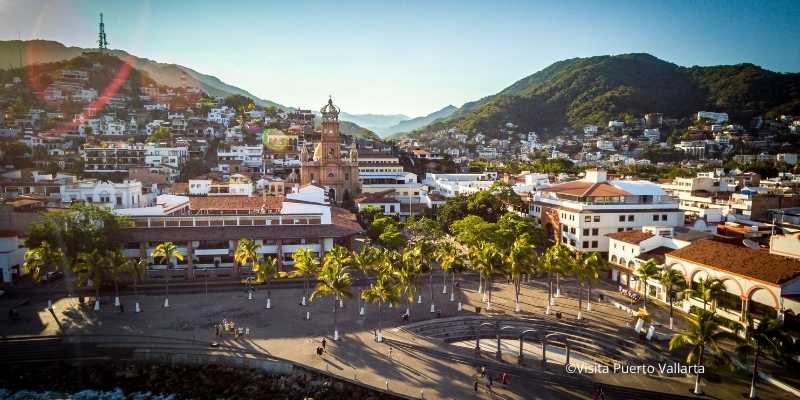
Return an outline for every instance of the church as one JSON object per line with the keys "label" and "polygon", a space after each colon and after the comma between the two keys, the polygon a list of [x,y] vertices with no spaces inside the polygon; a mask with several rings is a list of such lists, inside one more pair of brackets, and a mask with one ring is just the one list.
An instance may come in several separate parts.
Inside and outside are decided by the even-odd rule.
{"label": "church", "polygon": [[357,147],[354,140],[347,158],[342,158],[341,149],[340,127],[338,118],[340,110],[329,97],[328,103],[320,110],[322,119],[321,126],[321,138],[314,148],[313,155],[309,155],[307,147],[303,145],[300,152],[301,167],[300,172],[300,184],[304,186],[310,184],[322,187],[326,189],[330,201],[340,205],[345,200],[351,200],[360,190]]}

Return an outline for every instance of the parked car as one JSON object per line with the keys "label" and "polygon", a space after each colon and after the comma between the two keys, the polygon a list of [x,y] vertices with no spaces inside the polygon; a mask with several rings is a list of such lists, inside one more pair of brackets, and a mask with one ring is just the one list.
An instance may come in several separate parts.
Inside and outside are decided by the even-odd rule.
{"label": "parked car", "polygon": [[53,271],[45,273],[41,280],[43,282],[49,282],[57,280],[63,278],[64,276],[63,272],[59,271]]}

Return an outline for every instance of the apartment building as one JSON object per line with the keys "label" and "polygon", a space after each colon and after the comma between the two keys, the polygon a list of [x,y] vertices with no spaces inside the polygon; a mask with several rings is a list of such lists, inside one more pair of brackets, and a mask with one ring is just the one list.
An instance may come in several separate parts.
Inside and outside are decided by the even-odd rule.
{"label": "apartment building", "polygon": [[142,186],[141,182],[133,180],[126,180],[120,183],[105,181],[94,179],[88,179],[70,183],[62,184],[60,188],[60,194],[62,202],[67,203],[71,203],[77,201],[99,204],[112,208],[128,208],[145,206],[148,202],[147,197],[143,195]]}
{"label": "apartment building", "polygon": [[237,161],[241,162],[243,167],[247,168],[254,171],[260,171],[263,167],[263,158],[264,150],[263,145],[259,144],[260,145],[234,145],[227,148],[220,148],[217,152],[218,161],[222,164],[231,161]]}
{"label": "apartment building", "polygon": [[100,173],[127,172],[129,168],[145,166],[145,156],[146,150],[144,144],[130,144],[122,142],[107,142],[101,145],[85,145],[81,150],[81,155],[85,164],[84,171],[88,173]]}
{"label": "apartment building", "polygon": [[548,240],[561,242],[575,251],[594,251],[605,252],[609,251],[609,242],[607,234],[624,231],[641,230],[643,226],[653,226],[666,228],[682,225],[684,216],[676,201],[669,196],[657,185],[648,181],[607,180],[607,172],[603,169],[589,169],[583,179],[563,183],[539,189],[532,193],[529,214],[540,220],[545,229]]}

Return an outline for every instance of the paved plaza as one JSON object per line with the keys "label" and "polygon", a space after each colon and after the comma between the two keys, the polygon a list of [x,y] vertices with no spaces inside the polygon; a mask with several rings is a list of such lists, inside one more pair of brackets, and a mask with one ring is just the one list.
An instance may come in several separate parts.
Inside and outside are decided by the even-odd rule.
{"label": "paved plaza", "polygon": [[[475,306],[484,307],[473,279],[465,278],[452,303],[442,291],[441,278],[434,284],[437,312],[430,313],[428,288],[421,290],[423,304],[413,303],[410,322],[403,321],[406,304],[384,309],[384,343],[374,341],[378,307],[369,304],[361,317],[356,298],[348,300],[337,310],[341,339],[333,342],[333,301],[328,297],[301,307],[302,288],[272,289],[271,309],[265,309],[266,293],[261,286],[250,301],[244,290],[204,293],[201,285],[197,293],[170,295],[170,308],[163,308],[164,293],[138,296],[143,312],[134,314],[134,295],[123,295],[124,314],[113,307],[113,297],[101,297],[101,311],[78,306],[76,299],[55,299],[54,310],[67,334],[119,334],[173,337],[225,344],[283,359],[347,379],[357,381],[412,398],[591,399],[598,384],[623,387],[624,398],[636,398],[636,390],[649,390],[688,396],[693,377],[649,376],[645,374],[605,374],[579,377],[564,370],[564,350],[554,346],[549,350],[547,371],[541,370],[541,344],[530,343],[525,346],[526,367],[518,366],[516,360],[516,339],[509,337],[502,341],[502,361],[494,360],[495,341],[488,332],[481,341],[482,355],[476,359],[472,337],[452,344],[442,338],[458,334],[456,327],[478,317],[518,324],[535,324],[542,329],[552,326],[566,327],[585,337],[608,338],[586,347],[588,353],[604,354],[606,362],[620,355],[620,362],[668,360],[658,346],[642,342],[631,328],[632,318],[625,312],[597,299],[599,295],[617,298],[614,287],[603,283],[593,290],[593,311],[583,311],[584,320],[575,323],[577,311],[573,281],[562,281],[560,297],[551,312],[561,312],[561,320],[545,315],[546,291],[541,280],[524,284],[521,313],[514,313],[513,289],[504,282],[495,282],[492,309],[476,315]],[[23,318],[1,327],[3,336],[56,334],[58,328],[51,314],[45,310],[47,299],[38,297],[17,308]],[[747,390],[746,376],[727,374],[724,385],[710,383],[705,387],[706,393],[715,398],[735,398]],[[215,328],[224,318],[251,333],[238,339],[229,333],[217,338]],[[491,394],[486,389],[487,379],[478,373],[481,365],[494,377],[505,371],[510,378],[506,386],[496,381]],[[586,366],[597,362],[598,357],[576,350],[569,364]],[[760,383],[760,398],[785,398],[786,394]],[[320,358],[315,351],[323,337],[327,338],[327,352]],[[666,322],[665,311],[650,307],[656,319]],[[1,304],[4,313],[11,304],[12,299],[3,299]],[[611,348],[617,344],[626,344],[623,353]],[[473,384],[478,379],[480,392],[474,393]],[[458,302],[463,304],[464,311],[457,311]],[[471,335],[470,331],[461,331],[461,335]],[[310,311],[310,321],[304,318]]]}

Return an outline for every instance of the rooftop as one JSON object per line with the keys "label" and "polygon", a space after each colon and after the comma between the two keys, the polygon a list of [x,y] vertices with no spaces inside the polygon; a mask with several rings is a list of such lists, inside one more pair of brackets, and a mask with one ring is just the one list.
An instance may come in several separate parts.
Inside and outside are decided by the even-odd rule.
{"label": "rooftop", "polygon": [[628,196],[633,195],[606,182],[595,183],[581,180],[577,180],[548,187],[541,190],[545,192],[553,192],[558,194],[581,197],[609,197]]}
{"label": "rooftop", "polygon": [[231,196],[222,195],[218,196],[195,196],[189,197],[189,207],[192,212],[205,211],[243,211],[260,212],[263,208],[270,212],[280,212],[284,198],[281,196],[241,196],[233,195]]}
{"label": "rooftop", "polygon": [[629,231],[625,231],[612,233],[605,235],[610,238],[627,243],[633,244],[637,244],[654,236],[656,236],[652,233],[639,230],[633,230]]}
{"label": "rooftop", "polygon": [[675,250],[667,255],[670,257],[704,265],[711,268],[755,279],[772,284],[779,285],[800,276],[800,260],[774,255],[762,250],[758,250],[708,239],[703,239],[681,249]]}

